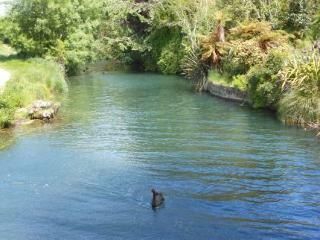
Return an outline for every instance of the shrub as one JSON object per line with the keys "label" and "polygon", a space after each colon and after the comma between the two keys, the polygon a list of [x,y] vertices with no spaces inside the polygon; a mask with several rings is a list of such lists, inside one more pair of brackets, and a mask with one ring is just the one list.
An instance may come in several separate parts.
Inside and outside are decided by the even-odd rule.
{"label": "shrub", "polygon": [[247,75],[237,75],[233,77],[232,82],[233,87],[234,87],[240,90],[245,91],[247,90],[248,86],[248,80],[246,76]]}
{"label": "shrub", "polygon": [[270,23],[266,22],[252,22],[247,24],[243,24],[230,30],[230,41],[222,46],[223,50],[221,51],[223,56],[223,70],[227,72],[233,76],[238,75],[246,74],[249,69],[257,65],[264,65],[268,58],[270,52],[277,49],[280,51],[287,48],[289,36],[283,31],[277,30],[273,30]]}
{"label": "shrub", "polygon": [[272,28],[271,24],[267,22],[263,22],[255,21],[247,24],[240,24],[240,25],[236,27],[231,29],[230,31],[233,38],[239,38],[247,40],[254,38],[261,35],[265,33],[271,32]]}
{"label": "shrub", "polygon": [[159,60],[157,63],[161,72],[167,74],[175,74],[179,72],[180,70],[181,55],[182,55],[181,51],[179,51],[179,46],[176,46],[176,44],[172,43],[170,44],[162,50]]}
{"label": "shrub", "polygon": [[270,51],[267,56],[265,64],[266,68],[268,68],[271,73],[271,74],[275,75],[279,73],[284,67],[286,62],[290,55],[292,50],[287,46],[282,47],[278,48],[277,48]]}
{"label": "shrub", "polygon": [[227,55],[224,55],[223,60],[223,70],[233,75],[244,74],[252,67],[258,64],[262,64],[265,60],[267,55],[263,52],[259,45],[257,41],[253,39],[244,41],[242,40],[236,40],[231,42],[227,46],[228,50],[227,51]]}
{"label": "shrub", "polygon": [[285,26],[288,30],[295,31],[296,31],[299,36],[303,35],[303,31],[310,25],[311,19],[311,15],[309,11],[308,13],[308,1],[306,0],[289,0],[288,3],[288,8],[286,12],[284,14],[284,22]]}
{"label": "shrub", "polygon": [[258,65],[254,67],[249,71],[247,75],[248,83],[248,88],[250,97],[253,107],[258,108],[268,107],[274,109],[278,102],[280,97],[281,91],[279,80],[278,82],[277,72],[273,72],[272,69],[269,69],[267,64],[262,65]]}

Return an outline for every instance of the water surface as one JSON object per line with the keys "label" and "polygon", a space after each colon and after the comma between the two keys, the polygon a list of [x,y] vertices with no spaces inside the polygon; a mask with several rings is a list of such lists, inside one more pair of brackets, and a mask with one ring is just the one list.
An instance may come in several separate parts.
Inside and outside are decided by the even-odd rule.
{"label": "water surface", "polygon": [[[69,96],[60,115],[60,119],[54,124],[37,127],[32,132],[20,129],[10,134],[0,135],[3,142],[11,142],[0,153],[0,239],[20,240],[51,239],[229,239],[320,239],[320,154],[319,141],[311,134],[300,129],[286,127],[279,123],[272,114],[264,111],[257,111],[192,91],[189,84],[179,78],[144,74],[108,74],[85,76],[71,79]],[[159,189],[165,193],[167,200],[165,206],[157,211],[150,210],[151,187]]]}

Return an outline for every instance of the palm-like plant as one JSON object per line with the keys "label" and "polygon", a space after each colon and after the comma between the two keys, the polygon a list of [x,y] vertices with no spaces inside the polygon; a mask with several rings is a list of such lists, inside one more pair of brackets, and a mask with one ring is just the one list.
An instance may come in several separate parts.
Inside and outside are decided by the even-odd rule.
{"label": "palm-like plant", "polygon": [[201,58],[201,49],[199,48],[188,48],[187,50],[186,48],[186,53],[181,65],[183,75],[188,79],[194,82],[194,83],[196,87],[199,91],[202,91],[207,81],[208,69],[208,67],[206,63]]}
{"label": "palm-like plant", "polygon": [[221,71],[220,66],[222,55],[220,51],[221,46],[225,41],[225,31],[223,26],[221,22],[221,20],[219,20],[216,28],[214,32],[209,36],[202,36],[200,37],[201,41],[201,45],[203,50],[202,56],[202,60],[204,61],[208,61],[209,59],[209,63],[216,67]]}

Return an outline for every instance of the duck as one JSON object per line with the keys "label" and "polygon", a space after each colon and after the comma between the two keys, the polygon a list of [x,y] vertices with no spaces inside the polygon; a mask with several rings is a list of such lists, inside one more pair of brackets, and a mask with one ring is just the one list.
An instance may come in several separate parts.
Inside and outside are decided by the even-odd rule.
{"label": "duck", "polygon": [[160,207],[163,203],[164,203],[165,199],[162,193],[160,192],[158,192],[154,189],[151,190],[151,191],[153,195],[151,204],[153,209],[156,208]]}

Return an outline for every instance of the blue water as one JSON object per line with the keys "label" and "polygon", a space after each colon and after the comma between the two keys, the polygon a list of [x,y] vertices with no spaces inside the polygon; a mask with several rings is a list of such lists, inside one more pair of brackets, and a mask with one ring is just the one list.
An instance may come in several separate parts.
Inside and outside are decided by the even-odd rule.
{"label": "blue water", "polygon": [[[108,74],[86,76],[70,79],[70,91],[57,121],[53,124],[18,129],[13,132],[1,134],[2,144],[8,143],[0,153],[0,239],[10,240],[61,239],[213,239],[219,240],[260,239],[320,239],[320,143],[313,134],[294,127],[284,127],[271,113],[256,110],[194,92],[188,83],[177,77],[141,74]],[[166,195],[166,205],[154,212],[150,206],[152,187],[160,190]]]}

